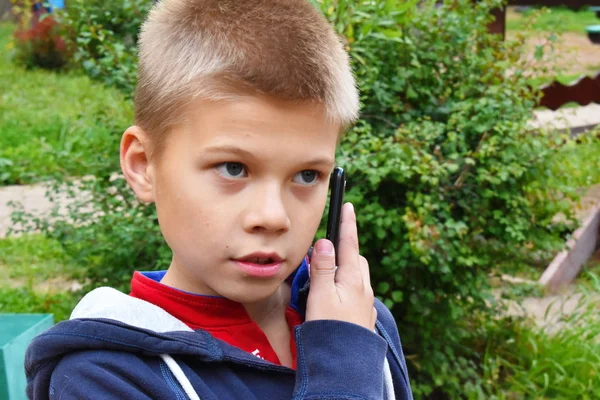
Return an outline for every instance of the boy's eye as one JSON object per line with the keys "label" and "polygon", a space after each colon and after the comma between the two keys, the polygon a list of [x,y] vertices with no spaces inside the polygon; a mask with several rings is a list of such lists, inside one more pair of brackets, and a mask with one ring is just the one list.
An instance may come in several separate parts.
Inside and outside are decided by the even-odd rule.
{"label": "boy's eye", "polygon": [[319,172],[314,170],[303,170],[295,175],[293,179],[294,182],[302,184],[307,185],[314,183],[315,183],[319,176]]}
{"label": "boy's eye", "polygon": [[239,178],[247,176],[246,168],[243,164],[235,162],[226,162],[216,166],[216,170],[222,175],[228,178]]}

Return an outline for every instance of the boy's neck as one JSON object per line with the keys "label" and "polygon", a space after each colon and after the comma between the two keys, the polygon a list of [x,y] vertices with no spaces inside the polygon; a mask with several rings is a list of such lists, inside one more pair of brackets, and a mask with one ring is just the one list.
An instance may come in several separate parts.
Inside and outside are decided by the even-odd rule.
{"label": "boy's neck", "polygon": [[285,311],[290,302],[291,294],[291,289],[286,283],[282,283],[277,292],[268,298],[254,303],[243,304],[244,307],[252,320],[256,322],[263,330],[267,330],[273,324],[281,321],[285,321]]}
{"label": "boy's neck", "polygon": [[290,342],[291,334],[286,317],[286,310],[290,301],[291,293],[291,287],[284,282],[274,295],[260,302],[249,304],[244,304],[245,309],[253,321],[255,321],[264,333],[276,354],[281,364],[293,369],[293,358],[290,346]]}

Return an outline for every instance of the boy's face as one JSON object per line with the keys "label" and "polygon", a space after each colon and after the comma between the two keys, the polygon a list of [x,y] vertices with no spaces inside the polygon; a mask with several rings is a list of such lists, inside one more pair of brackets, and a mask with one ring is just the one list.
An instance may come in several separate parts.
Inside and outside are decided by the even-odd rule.
{"label": "boy's face", "polygon": [[285,102],[264,97],[245,97],[231,102],[213,102],[199,101],[192,105],[183,124],[168,135],[159,159],[148,163],[145,171],[149,185],[147,197],[139,196],[144,200],[155,202],[162,232],[174,254],[169,273],[169,283],[180,289],[197,293],[222,296],[241,303],[251,303],[267,299],[277,291],[281,284],[301,262],[312,242],[325,207],[330,173],[333,167],[339,126],[326,122],[323,107],[313,104]]}

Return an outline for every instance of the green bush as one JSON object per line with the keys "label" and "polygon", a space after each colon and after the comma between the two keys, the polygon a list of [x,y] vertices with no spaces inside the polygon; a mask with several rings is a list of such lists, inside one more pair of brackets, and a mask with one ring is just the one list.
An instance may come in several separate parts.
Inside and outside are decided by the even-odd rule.
{"label": "green bush", "polygon": [[22,65],[27,68],[31,68],[40,67],[46,69],[59,69],[63,67],[67,64],[69,57],[68,50],[64,40],[60,34],[60,27],[54,18],[47,15],[32,26],[28,26],[15,32],[15,43],[16,51],[15,58],[18,64]]}
{"label": "green bush", "polygon": [[[575,191],[566,184],[558,188],[548,184],[557,172],[549,168],[551,156],[569,141],[527,129],[527,122],[539,96],[526,84],[529,67],[520,60],[524,50],[517,42],[503,42],[486,31],[491,9],[501,5],[500,1],[449,0],[442,2],[357,2],[325,0],[316,3],[346,40],[362,93],[363,117],[347,135],[339,152],[339,162],[349,171],[348,198],[357,208],[362,251],[370,261],[375,291],[392,310],[397,319],[407,352],[416,397],[477,397],[485,390],[480,349],[464,345],[473,342],[478,314],[493,311],[494,304],[489,290],[488,275],[523,259],[539,249],[547,250],[548,240],[565,238],[573,228],[570,217],[560,224],[551,221],[560,212],[570,216],[570,201],[565,201]],[[169,250],[160,238],[154,208],[136,203],[121,177],[113,175],[119,169],[115,158],[92,179],[80,183],[93,194],[91,202],[76,198],[70,217],[50,226],[46,220],[32,220],[33,225],[61,241],[69,253],[86,267],[95,284],[109,284],[125,287],[133,269],[163,268],[169,261]],[[130,65],[119,64],[115,70],[110,69],[117,57],[102,65],[103,81],[126,88],[133,83]],[[117,37],[112,35],[93,37],[100,46],[127,46],[121,42],[107,43]],[[106,149],[112,154],[118,154],[116,137]]]}
{"label": "green bush", "polygon": [[136,84],[137,40],[138,31],[140,26],[154,2],[153,0],[112,0],[108,1],[100,0],[71,0],[67,8],[67,12],[63,15],[65,24],[69,27],[69,35],[71,43],[74,48],[74,59],[76,63],[80,64],[89,76],[106,84],[121,89],[128,95],[132,94]]}
{"label": "green bush", "polygon": [[[48,195],[51,200],[59,193],[64,197],[70,198],[66,215],[56,207],[51,213],[51,218],[39,217],[23,211],[18,205],[12,217],[14,223],[20,226],[16,231],[40,231],[61,244],[71,260],[81,266],[74,278],[87,279],[90,286],[110,285],[125,291],[134,270],[166,269],[170,262],[170,252],[160,233],[154,207],[138,203],[122,176],[115,174],[119,162],[118,158],[107,159],[106,163],[94,176],[76,180],[54,181]],[[119,137],[115,135],[112,142],[107,146],[113,154],[117,154]]]}
{"label": "green bush", "polygon": [[61,24],[41,6],[41,2],[35,7],[36,0],[12,0],[11,15],[13,20],[17,22],[17,28],[14,32],[13,41],[13,56],[17,64],[27,68],[59,69],[65,67],[70,57],[69,50],[62,36]]}
{"label": "green bush", "polygon": [[467,396],[482,384],[478,378],[480,355],[460,345],[473,333],[470,317],[478,310],[486,310],[491,302],[488,275],[546,246],[549,238],[567,236],[572,229],[569,217],[564,224],[552,224],[552,217],[560,212],[570,215],[570,203],[555,200],[575,193],[571,188],[561,187],[562,194],[547,184],[551,173],[548,163],[553,153],[563,145],[563,140],[526,128],[539,94],[528,87],[526,73],[531,73],[521,59],[524,49],[516,42],[503,42],[487,32],[491,8],[501,5],[498,1],[446,1],[441,4],[421,3],[417,12],[408,5],[399,6],[394,2],[380,2],[367,11],[348,2],[340,13],[340,2],[321,4],[334,24],[347,38],[362,93],[363,118],[342,144],[340,161],[349,171],[349,199],[357,204],[362,249],[371,263],[376,292],[391,308],[398,320],[413,369],[416,395],[439,396],[441,390],[451,398]]}

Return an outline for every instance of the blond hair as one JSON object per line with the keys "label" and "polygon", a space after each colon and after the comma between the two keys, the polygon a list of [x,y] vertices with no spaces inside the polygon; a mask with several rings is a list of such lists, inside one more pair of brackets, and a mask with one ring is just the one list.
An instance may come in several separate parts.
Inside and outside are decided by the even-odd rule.
{"label": "blond hair", "polygon": [[358,94],[349,64],[349,58],[335,32],[318,10],[306,0],[162,0],[155,5],[142,27],[139,42],[139,68],[138,85],[135,98],[136,123],[152,135],[158,135],[176,124],[181,112],[190,101],[199,98],[214,100],[230,99],[244,93],[259,93],[286,100],[315,101],[323,104],[329,120],[345,128],[357,119],[359,107]]}

